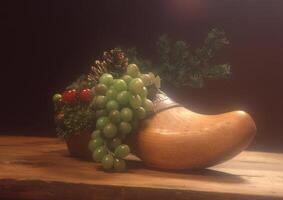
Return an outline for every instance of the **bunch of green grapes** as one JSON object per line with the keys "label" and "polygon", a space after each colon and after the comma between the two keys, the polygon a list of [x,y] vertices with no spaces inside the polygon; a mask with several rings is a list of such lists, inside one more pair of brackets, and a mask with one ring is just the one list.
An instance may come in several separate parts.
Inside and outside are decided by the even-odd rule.
{"label": "bunch of green grapes", "polygon": [[109,170],[113,169],[118,171],[122,171],[126,168],[126,164],[124,158],[130,154],[130,147],[123,143],[124,139],[136,129],[140,120],[142,120],[153,112],[153,102],[147,98],[147,86],[151,84],[151,77],[147,74],[141,74],[138,67],[134,64],[129,64],[125,75],[115,80],[112,75],[107,73],[103,74],[99,79],[99,83],[95,86],[94,91],[95,96],[90,105],[94,107],[97,121],[95,130],[92,132],[88,147],[92,153],[94,162],[100,162],[105,170]]}

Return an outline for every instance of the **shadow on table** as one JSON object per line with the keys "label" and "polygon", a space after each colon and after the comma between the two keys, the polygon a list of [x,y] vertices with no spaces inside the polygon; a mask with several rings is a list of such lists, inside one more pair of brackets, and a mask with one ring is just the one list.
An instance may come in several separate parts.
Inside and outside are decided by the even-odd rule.
{"label": "shadow on table", "polygon": [[[229,173],[216,170],[212,169],[188,170],[171,170],[159,169],[151,167],[144,165],[144,163],[136,159],[132,160],[127,160],[128,169],[125,173],[139,174],[139,173],[144,175],[158,177],[165,177],[169,179],[171,178],[178,179],[187,179],[200,181],[204,181],[224,183],[243,183],[247,182],[247,180],[240,176]],[[84,161],[91,162],[83,159],[71,157],[68,153],[63,156],[69,157],[73,159]],[[99,165],[97,165],[96,168],[99,171],[104,171],[102,167]],[[107,173],[116,173],[118,172],[114,172],[110,171]]]}
{"label": "shadow on table", "polygon": [[212,169],[187,170],[172,170],[158,169],[144,165],[142,162],[138,161],[128,161],[128,167],[129,165],[127,172],[130,173],[136,173],[141,170],[144,174],[152,176],[156,176],[172,178],[181,179],[194,179],[200,181],[220,182],[227,183],[243,183],[247,182],[247,180],[240,176],[225,172],[219,171]]}

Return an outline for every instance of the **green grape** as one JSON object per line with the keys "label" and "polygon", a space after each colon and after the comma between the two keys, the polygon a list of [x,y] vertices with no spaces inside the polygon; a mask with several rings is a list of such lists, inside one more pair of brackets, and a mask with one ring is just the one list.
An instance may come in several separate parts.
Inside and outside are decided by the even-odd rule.
{"label": "green grape", "polygon": [[104,108],[107,102],[107,98],[105,96],[99,95],[97,97],[96,95],[95,106],[98,108],[102,108],[100,109]]}
{"label": "green grape", "polygon": [[148,86],[152,84],[152,79],[149,74],[142,74],[139,76],[140,80],[141,78],[145,86]]}
{"label": "green grape", "polygon": [[114,149],[122,143],[121,139],[117,137],[115,138],[113,138],[110,142],[109,144],[112,149]]}
{"label": "green grape", "polygon": [[150,78],[152,83],[153,83],[155,79],[155,75],[151,72],[148,73],[148,74]]}
{"label": "green grape", "polygon": [[97,147],[94,151],[92,155],[94,161],[97,162],[101,162],[102,158],[107,154],[107,148],[106,150],[105,146],[101,146]]}
{"label": "green grape", "polygon": [[128,90],[127,89],[127,84],[124,80],[120,79],[116,79],[114,82],[114,84],[113,84],[115,89],[119,92],[120,91]]}
{"label": "green grape", "polygon": [[123,159],[115,158],[114,161],[113,166],[114,164],[114,169],[117,171],[124,171],[126,168],[126,163]]}
{"label": "green grape", "polygon": [[100,117],[96,122],[96,128],[100,130],[103,130],[105,126],[109,123],[109,118],[107,117]]}
{"label": "green grape", "polygon": [[128,85],[132,79],[132,77],[126,74],[127,75],[122,76],[122,78]]}
{"label": "green grape", "polygon": [[130,108],[126,107],[124,108],[120,111],[121,117],[122,120],[126,122],[128,122],[132,120],[133,116],[133,112]]}
{"label": "green grape", "polygon": [[161,80],[159,76],[156,76],[155,80],[154,78],[154,83],[155,87],[159,89],[161,86]]}
{"label": "green grape", "polygon": [[114,86],[118,79],[114,79],[112,84],[111,87],[116,88]]}
{"label": "green grape", "polygon": [[112,110],[111,112],[110,110],[109,117],[110,121],[116,124],[117,122],[118,124],[121,120],[121,116],[119,111],[117,110]]}
{"label": "green grape", "polygon": [[129,97],[130,95],[128,91],[124,91],[120,92],[117,96],[117,98],[116,98],[119,104],[124,106],[128,104],[129,100]]}
{"label": "green grape", "polygon": [[142,105],[142,100],[140,96],[138,95],[130,95],[129,101],[132,108],[136,109]]}
{"label": "green grape", "polygon": [[91,134],[91,139],[95,139],[100,137],[101,135],[101,131],[99,130],[94,130]]}
{"label": "green grape", "polygon": [[125,134],[125,135],[130,133],[132,129],[132,127],[130,123],[126,122],[121,122],[119,125],[119,131],[121,134]]}
{"label": "green grape", "polygon": [[90,103],[90,107],[93,109],[95,109],[96,105],[96,96],[94,96],[94,97]]}
{"label": "green grape", "polygon": [[136,109],[135,112],[136,115],[138,119],[144,119],[146,116],[146,112],[144,108],[142,107],[140,107]]}
{"label": "green grape", "polygon": [[139,72],[140,74],[138,66],[135,64],[129,64],[127,68],[127,73],[126,71],[127,75],[129,75],[134,78],[139,76]]}
{"label": "green grape", "polygon": [[95,112],[95,116],[97,119],[103,116],[107,116],[107,114],[108,114],[106,109],[100,109]]}
{"label": "green grape", "polygon": [[142,92],[144,85],[143,81],[139,78],[136,78],[132,80],[131,81],[129,84],[129,91],[133,93],[134,94],[140,94]]}
{"label": "green grape", "polygon": [[105,84],[100,83],[96,85],[95,88],[95,94],[105,95],[108,88],[107,87]]}
{"label": "green grape", "polygon": [[96,138],[91,140],[90,140],[88,144],[88,149],[92,152],[98,147],[103,145],[104,143],[103,139],[99,137]]}
{"label": "green grape", "polygon": [[99,82],[108,86],[110,86],[113,82],[113,76],[111,74],[105,73],[99,78]]}
{"label": "green grape", "polygon": [[105,127],[104,126],[103,133],[106,138],[111,138],[115,137],[117,133],[117,129],[116,125],[112,123],[108,123]]}
{"label": "green grape", "polygon": [[130,153],[130,149],[128,145],[122,144],[123,145],[118,145],[120,146],[116,147],[114,153],[117,158],[123,158],[129,155]]}
{"label": "green grape", "polygon": [[[113,84],[109,87],[109,89],[112,89],[116,91],[116,90]],[[116,81],[114,79],[113,83]]]}
{"label": "green grape", "polygon": [[150,113],[154,111],[154,105],[152,101],[148,99],[145,99],[143,103],[143,106],[147,113]]}
{"label": "green grape", "polygon": [[113,88],[111,89],[110,89],[106,92],[106,96],[108,100],[110,100],[115,99],[117,95],[117,91]]}
{"label": "green grape", "polygon": [[119,103],[118,105],[117,101],[113,100],[109,100],[111,101],[108,101],[106,105],[106,109],[109,111],[114,110],[118,110],[119,108]]}
{"label": "green grape", "polygon": [[141,91],[140,94],[140,95],[143,99],[147,97],[148,93],[148,91],[146,87],[144,86]]}
{"label": "green grape", "polygon": [[55,102],[55,103],[61,100],[62,99],[62,95],[60,94],[54,94],[52,100],[53,98],[53,102]]}
{"label": "green grape", "polygon": [[108,154],[104,156],[101,162],[103,167],[105,170],[109,170],[113,168],[114,163],[114,159],[112,155],[110,154]]}

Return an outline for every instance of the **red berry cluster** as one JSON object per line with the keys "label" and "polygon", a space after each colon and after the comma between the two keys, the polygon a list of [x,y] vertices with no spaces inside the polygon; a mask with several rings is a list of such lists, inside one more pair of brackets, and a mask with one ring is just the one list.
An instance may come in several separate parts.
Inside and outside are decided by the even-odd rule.
{"label": "red berry cluster", "polygon": [[72,104],[76,102],[79,98],[80,101],[88,103],[89,102],[92,100],[92,94],[90,89],[83,89],[80,91],[79,92],[75,89],[72,89],[64,91],[62,95],[58,94],[55,94],[53,98],[54,101],[57,102],[63,102],[68,104]]}
{"label": "red berry cluster", "polygon": [[68,90],[64,91],[62,95],[62,99],[64,103],[70,103],[70,104],[75,102],[76,100],[77,95],[77,91],[74,89],[70,90]]}
{"label": "red berry cluster", "polygon": [[80,100],[86,102],[90,102],[92,98],[91,90],[89,89],[84,89],[82,90],[81,90],[79,94]]}
{"label": "red berry cluster", "polygon": [[53,100],[55,104],[55,107],[59,108],[55,116],[55,123],[59,124],[62,123],[62,122],[64,118],[64,113],[61,109],[64,104],[68,104],[72,105],[79,101],[80,102],[89,103],[92,99],[92,93],[90,89],[83,89],[78,92],[76,89],[71,89],[63,92],[61,96],[61,94],[56,94],[53,96]]}

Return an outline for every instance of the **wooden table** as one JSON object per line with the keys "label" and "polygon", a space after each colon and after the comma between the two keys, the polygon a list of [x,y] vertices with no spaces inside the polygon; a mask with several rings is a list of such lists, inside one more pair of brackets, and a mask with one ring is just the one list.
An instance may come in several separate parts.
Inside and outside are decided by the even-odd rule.
{"label": "wooden table", "polygon": [[211,168],[199,171],[161,171],[145,167],[141,162],[133,161],[130,164],[130,169],[125,173],[109,173],[103,171],[94,163],[73,158],[69,156],[64,142],[56,138],[13,136],[0,136],[0,199],[84,199],[168,199],[190,199],[197,200],[210,199],[228,200],[241,199],[247,200],[256,199],[283,199],[283,154],[252,152],[244,152],[230,161]]}

